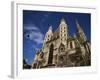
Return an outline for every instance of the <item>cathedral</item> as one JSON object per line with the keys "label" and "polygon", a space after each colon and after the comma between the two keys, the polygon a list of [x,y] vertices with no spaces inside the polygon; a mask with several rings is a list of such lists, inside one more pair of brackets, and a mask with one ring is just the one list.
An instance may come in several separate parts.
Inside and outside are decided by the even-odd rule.
{"label": "cathedral", "polygon": [[76,23],[76,32],[73,36],[73,37],[69,35],[68,30],[68,26],[65,20],[62,18],[58,27],[53,33],[52,28],[52,26],[50,26],[47,32],[46,32],[42,48],[36,52],[32,65],[33,70],[34,69],[43,68],[50,68],[61,67],[59,68],[64,67],[74,67],[87,66],[91,66],[91,43],[88,41],[86,36],[83,30],[77,20]]}

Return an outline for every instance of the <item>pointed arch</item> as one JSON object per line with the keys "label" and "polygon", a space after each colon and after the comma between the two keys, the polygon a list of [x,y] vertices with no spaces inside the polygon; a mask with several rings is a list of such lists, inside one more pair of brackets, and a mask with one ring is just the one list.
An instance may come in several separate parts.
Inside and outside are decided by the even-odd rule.
{"label": "pointed arch", "polygon": [[65,50],[65,46],[62,42],[59,47],[59,52],[64,52]]}
{"label": "pointed arch", "polygon": [[49,50],[48,63],[48,64],[52,64],[53,58],[53,52],[54,46],[55,45],[51,44]]}

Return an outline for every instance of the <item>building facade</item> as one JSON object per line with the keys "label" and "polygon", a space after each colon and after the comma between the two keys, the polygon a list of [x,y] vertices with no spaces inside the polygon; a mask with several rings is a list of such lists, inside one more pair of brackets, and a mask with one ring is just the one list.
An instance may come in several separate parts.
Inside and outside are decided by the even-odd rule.
{"label": "building facade", "polygon": [[43,46],[36,54],[32,64],[32,68],[38,68],[55,67],[66,67],[83,66],[90,66],[91,64],[91,45],[89,41],[88,41],[84,32],[78,22],[77,20],[76,23],[76,34],[73,35],[73,37],[69,35],[68,30],[68,25],[67,25],[65,20],[63,19],[62,18],[58,27],[54,33],[52,30],[52,26],[50,26],[46,34],[45,33],[45,37],[44,41]]}

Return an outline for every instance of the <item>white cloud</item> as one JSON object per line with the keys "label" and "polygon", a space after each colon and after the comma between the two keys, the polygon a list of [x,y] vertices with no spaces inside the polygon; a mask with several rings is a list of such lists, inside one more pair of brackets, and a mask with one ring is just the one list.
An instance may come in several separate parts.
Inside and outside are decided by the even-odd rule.
{"label": "white cloud", "polygon": [[38,44],[42,44],[43,43],[44,35],[40,32],[39,28],[35,27],[27,27],[24,29],[31,30],[29,32],[25,34],[25,37],[28,39],[32,40]]}
{"label": "white cloud", "polygon": [[29,26],[24,26],[25,31],[26,30],[29,30],[40,31],[39,28],[38,29],[35,25],[31,25]]}
{"label": "white cloud", "polygon": [[38,32],[35,32],[33,33],[34,37],[34,41],[38,43],[36,44],[40,44],[43,43],[43,39],[44,37],[42,33]]}

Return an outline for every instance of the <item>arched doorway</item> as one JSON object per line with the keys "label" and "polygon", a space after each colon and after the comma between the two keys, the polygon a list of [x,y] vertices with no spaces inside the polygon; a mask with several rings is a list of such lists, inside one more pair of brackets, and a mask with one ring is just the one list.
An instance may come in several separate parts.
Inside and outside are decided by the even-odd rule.
{"label": "arched doorway", "polygon": [[52,64],[53,58],[53,53],[54,45],[52,43],[50,46],[49,52],[48,63],[48,64]]}

